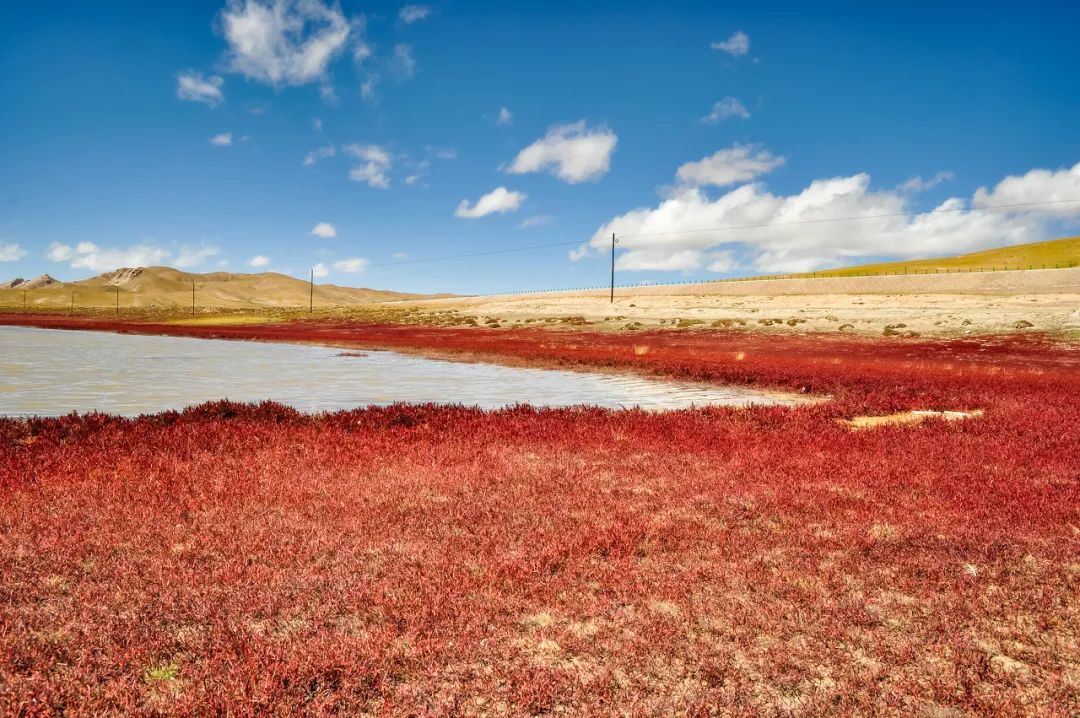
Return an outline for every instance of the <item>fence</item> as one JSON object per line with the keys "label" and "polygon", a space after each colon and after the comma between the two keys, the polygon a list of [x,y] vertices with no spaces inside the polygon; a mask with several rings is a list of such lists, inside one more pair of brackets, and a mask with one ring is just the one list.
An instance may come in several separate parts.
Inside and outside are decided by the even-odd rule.
{"label": "fence", "polygon": [[[1080,266],[1080,260],[1065,263],[1043,264],[1042,265],[960,268],[923,268],[915,267],[892,271],[827,270],[819,272],[796,273],[777,275],[764,275],[745,277],[715,278],[699,280],[678,280],[666,282],[641,282],[629,284],[614,284],[614,289],[631,289],[644,287],[690,285],[803,279],[851,278],[860,277],[928,275],[1040,270],[1066,269]],[[612,285],[603,285],[550,289],[530,290],[474,295],[480,297],[495,297],[570,292],[608,290]]]}

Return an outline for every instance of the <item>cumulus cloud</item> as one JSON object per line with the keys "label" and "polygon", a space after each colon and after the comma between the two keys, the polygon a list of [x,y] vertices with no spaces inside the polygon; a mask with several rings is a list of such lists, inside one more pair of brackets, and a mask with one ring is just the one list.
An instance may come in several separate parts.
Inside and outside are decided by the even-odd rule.
{"label": "cumulus cloud", "polygon": [[6,262],[17,261],[28,254],[18,243],[0,243],[0,262]]}
{"label": "cumulus cloud", "polygon": [[301,163],[305,166],[309,166],[313,165],[321,159],[331,158],[336,155],[336,150],[333,144],[318,148],[307,153]]}
{"label": "cumulus cloud", "polygon": [[134,267],[166,264],[171,254],[165,249],[145,244],[140,244],[125,248],[110,249],[101,247],[92,242],[82,241],[73,246],[56,242],[50,244],[46,257],[52,261],[68,263],[70,267],[100,272],[109,271],[122,267]]}
{"label": "cumulus cloud", "polygon": [[[1080,197],[1080,163],[1070,169],[1038,170],[1005,178],[991,189],[979,188],[971,200],[950,198],[929,211],[917,212],[908,207],[909,196],[901,190],[872,191],[867,173],[817,180],[793,195],[773,195],[760,183],[743,185],[713,198],[700,186],[680,185],[656,206],[636,208],[603,224],[583,249],[605,250],[614,231],[624,251],[617,261],[618,269],[631,270],[730,271],[741,259],[760,271],[799,272],[843,264],[871,257],[914,258],[970,252],[988,247],[1044,240],[1052,222],[1080,218],[1080,202],[1002,209],[998,206],[1017,202],[1042,202]],[[579,250],[571,258],[587,255]]]}
{"label": "cumulus cloud", "polygon": [[974,194],[973,203],[975,207],[985,207],[1037,202],[1054,202],[1059,204],[1045,205],[1027,208],[1018,208],[1014,211],[1049,215],[1060,218],[1074,218],[1080,215],[1080,202],[1068,201],[1080,198],[1080,162],[1070,168],[1056,170],[1034,169],[1023,175],[1006,177],[991,190],[982,187]]}
{"label": "cumulus cloud", "polygon": [[209,140],[209,144],[216,146],[228,146],[232,145],[232,133],[221,133],[211,137]]}
{"label": "cumulus cloud", "polygon": [[221,25],[228,47],[228,68],[251,79],[275,86],[300,85],[324,79],[329,62],[346,46],[352,27],[337,5],[330,6],[319,0],[229,0],[221,15]]}
{"label": "cumulus cloud", "polygon": [[946,181],[951,181],[954,177],[954,173],[950,171],[942,171],[925,180],[922,176],[915,176],[903,183],[900,187],[901,191],[908,192],[919,192],[928,190]]}
{"label": "cumulus cloud", "polygon": [[750,37],[744,31],[736,31],[727,40],[711,43],[712,48],[726,53],[734,57],[744,56],[749,52],[750,46]]}
{"label": "cumulus cloud", "polygon": [[500,126],[504,126],[512,124],[513,120],[513,113],[505,106],[500,108],[496,121],[496,124]]}
{"label": "cumulus cloud", "polygon": [[316,224],[310,232],[314,236],[322,238],[333,238],[337,236],[337,232],[335,227],[333,224],[325,222],[321,222]]}
{"label": "cumulus cloud", "polygon": [[320,278],[328,276],[329,270],[324,263],[320,262],[312,266],[312,273],[315,278]]}
{"label": "cumulus cloud", "polygon": [[370,264],[370,260],[363,258],[355,257],[337,261],[332,264],[334,270],[345,273],[359,273],[365,271]]}
{"label": "cumulus cloud", "polygon": [[194,71],[188,71],[177,75],[177,97],[184,100],[204,103],[212,107],[216,106],[224,100],[223,88],[224,82],[223,78],[216,76],[204,77],[202,73]]}
{"label": "cumulus cloud", "polygon": [[575,123],[552,127],[545,136],[520,151],[513,161],[505,171],[516,174],[545,171],[550,171],[565,182],[572,184],[598,179],[608,172],[612,153],[617,143],[617,137],[613,131],[603,127],[588,129],[585,119]]}
{"label": "cumulus cloud", "polygon": [[734,97],[727,97],[715,102],[709,115],[703,117],[701,121],[707,123],[714,123],[726,119],[735,117],[743,119],[748,119],[751,115],[741,101]]}
{"label": "cumulus cloud", "polygon": [[413,77],[416,71],[417,63],[413,55],[413,49],[411,45],[405,44],[398,44],[394,46],[389,65],[391,73],[405,79]]}
{"label": "cumulus cloud", "polygon": [[323,123],[322,119],[318,117],[314,117],[312,120],[312,125],[313,129],[317,132],[321,132],[323,128]]}
{"label": "cumulus cloud", "polygon": [[248,260],[247,264],[254,268],[259,268],[268,266],[271,262],[270,258],[264,255],[256,255]]}
{"label": "cumulus cloud", "polygon": [[455,211],[455,216],[461,218],[479,218],[495,213],[506,213],[516,211],[527,197],[524,193],[508,190],[504,187],[499,187],[484,195],[471,206],[467,200],[462,200]]}
{"label": "cumulus cloud", "polygon": [[363,182],[374,188],[387,189],[390,185],[389,173],[394,159],[391,154],[383,148],[377,145],[371,145],[349,144],[343,150],[351,156],[362,162],[350,170],[349,177],[352,181]]}
{"label": "cumulus cloud", "polygon": [[411,4],[407,4],[400,9],[399,13],[399,17],[401,21],[407,24],[411,24],[427,18],[431,13],[431,8],[425,5]]}
{"label": "cumulus cloud", "polygon": [[219,247],[211,245],[202,244],[197,246],[182,245],[177,251],[175,255],[168,263],[177,268],[192,268],[200,266],[209,258],[220,255],[221,251]]}
{"label": "cumulus cloud", "polygon": [[676,175],[680,182],[687,185],[708,185],[723,186],[750,181],[785,164],[785,157],[774,155],[767,150],[759,149],[755,146],[735,144],[730,148],[719,151],[699,161],[686,163],[678,168]]}

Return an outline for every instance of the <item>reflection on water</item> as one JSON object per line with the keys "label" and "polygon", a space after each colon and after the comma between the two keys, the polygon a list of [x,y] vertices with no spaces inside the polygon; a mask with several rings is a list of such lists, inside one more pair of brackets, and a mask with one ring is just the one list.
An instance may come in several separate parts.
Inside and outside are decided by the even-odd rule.
{"label": "reflection on water", "polygon": [[540,406],[594,405],[615,408],[636,406],[647,409],[668,409],[707,405],[790,404],[798,400],[732,387],[714,387],[633,377],[440,361],[390,352],[365,350],[362,356],[343,356],[340,349],[306,345],[213,340],[0,326],[0,414],[52,416],[94,410],[130,416],[183,407],[224,398],[239,401],[275,400],[303,411],[324,411],[394,403],[456,403],[489,409],[524,403]]}

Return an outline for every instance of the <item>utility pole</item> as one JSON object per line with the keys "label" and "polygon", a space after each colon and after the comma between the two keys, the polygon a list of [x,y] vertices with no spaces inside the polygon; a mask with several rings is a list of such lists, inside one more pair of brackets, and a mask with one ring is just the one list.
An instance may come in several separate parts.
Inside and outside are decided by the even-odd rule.
{"label": "utility pole", "polygon": [[26,290],[23,290],[23,308],[25,312],[27,301],[27,295]]}
{"label": "utility pole", "polygon": [[75,291],[72,291],[71,300],[71,308],[69,314],[73,315],[74,311],[75,295]]}
{"label": "utility pole", "polygon": [[192,284],[192,317],[195,317],[195,283],[193,279]]}
{"label": "utility pole", "polygon": [[119,297],[120,291],[118,286],[116,289],[116,298],[115,313],[115,317],[118,318],[119,316]]}
{"label": "utility pole", "polygon": [[309,288],[309,313],[313,313],[313,304],[314,274],[314,270],[312,267]]}
{"label": "utility pole", "polygon": [[614,231],[612,234],[611,257],[611,273],[610,296],[610,303],[613,303],[614,299],[615,264],[615,248],[617,241]]}

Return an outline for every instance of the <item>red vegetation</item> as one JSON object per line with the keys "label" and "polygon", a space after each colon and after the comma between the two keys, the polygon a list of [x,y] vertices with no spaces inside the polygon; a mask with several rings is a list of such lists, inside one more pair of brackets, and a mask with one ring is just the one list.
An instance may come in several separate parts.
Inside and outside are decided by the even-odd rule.
{"label": "red vegetation", "polygon": [[[1080,709],[1080,355],[1039,339],[896,342],[718,333],[591,334],[299,323],[292,325],[221,328],[123,326],[128,330],[322,342],[370,348],[429,349],[547,365],[578,364],[829,393],[835,401],[804,408],[707,409],[668,413],[516,409],[490,413],[458,408],[400,406],[309,417],[277,405],[214,404],[130,421],[97,415],[0,423],[0,710],[7,713],[280,714],[768,714],[1076,714]],[[985,409],[977,419],[851,431],[835,419],[909,409]],[[118,328],[108,323],[67,320],[84,328]]]}

